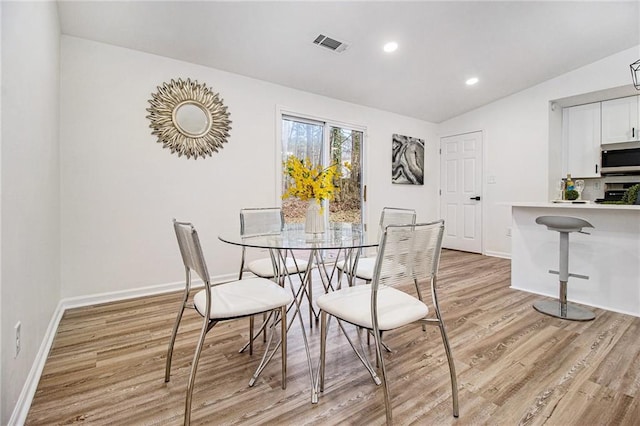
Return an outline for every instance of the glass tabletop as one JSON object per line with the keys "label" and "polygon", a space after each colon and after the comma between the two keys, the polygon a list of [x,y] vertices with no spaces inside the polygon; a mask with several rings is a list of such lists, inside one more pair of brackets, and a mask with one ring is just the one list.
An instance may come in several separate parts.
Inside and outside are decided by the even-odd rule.
{"label": "glass tabletop", "polygon": [[294,223],[286,224],[283,232],[258,235],[249,235],[241,236],[239,231],[232,231],[219,235],[219,239],[226,243],[248,247],[303,250],[323,249],[356,248],[374,247],[378,245],[376,233],[368,233],[363,230],[363,224],[332,222],[322,234],[309,234],[304,232],[304,223]]}

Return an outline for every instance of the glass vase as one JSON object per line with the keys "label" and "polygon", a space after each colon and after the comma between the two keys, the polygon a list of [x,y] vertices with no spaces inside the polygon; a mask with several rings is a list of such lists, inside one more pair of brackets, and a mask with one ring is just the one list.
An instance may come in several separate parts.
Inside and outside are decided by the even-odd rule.
{"label": "glass vase", "polygon": [[315,199],[309,200],[309,202],[306,213],[305,228],[305,233],[317,234],[325,232],[325,227],[324,218],[321,211],[322,207]]}

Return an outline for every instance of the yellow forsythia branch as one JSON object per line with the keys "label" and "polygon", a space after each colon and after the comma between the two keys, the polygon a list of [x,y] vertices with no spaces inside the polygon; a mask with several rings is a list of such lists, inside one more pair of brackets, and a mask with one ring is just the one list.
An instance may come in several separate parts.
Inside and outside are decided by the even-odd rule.
{"label": "yellow forsythia branch", "polygon": [[304,161],[291,154],[284,163],[284,170],[288,177],[289,186],[281,198],[296,197],[304,201],[314,199],[319,203],[326,199],[333,200],[336,194],[339,189],[335,187],[334,180],[340,176],[337,163],[323,169],[320,165],[314,165],[308,157]]}

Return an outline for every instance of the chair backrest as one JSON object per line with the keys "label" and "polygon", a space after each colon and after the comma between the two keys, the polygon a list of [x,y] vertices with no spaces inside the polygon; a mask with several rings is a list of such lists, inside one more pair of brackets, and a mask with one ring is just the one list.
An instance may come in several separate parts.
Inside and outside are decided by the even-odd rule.
{"label": "chair backrest", "polygon": [[439,264],[444,228],[444,220],[428,223],[397,225],[390,225],[385,228],[376,260],[372,284],[372,289],[375,294],[380,286],[397,286],[401,284],[419,282],[435,278]]}
{"label": "chair backrest", "polygon": [[184,265],[186,269],[195,271],[205,284],[209,283],[209,276],[196,229],[191,223],[185,222],[179,222],[174,219],[173,222],[175,231]]}
{"label": "chair backrest", "polygon": [[284,215],[281,208],[277,207],[272,207],[270,208],[245,208],[240,210],[240,232],[242,236],[253,235],[261,235],[273,233],[280,233],[284,228]]}
{"label": "chair backrest", "polygon": [[384,207],[381,213],[378,232],[378,240],[380,240],[386,227],[390,225],[397,225],[416,224],[416,211],[412,209],[397,208],[391,207]]}

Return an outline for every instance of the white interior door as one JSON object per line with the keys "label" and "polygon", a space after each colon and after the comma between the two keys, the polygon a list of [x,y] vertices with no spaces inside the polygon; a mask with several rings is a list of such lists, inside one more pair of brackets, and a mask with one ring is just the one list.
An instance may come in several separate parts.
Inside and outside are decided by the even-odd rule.
{"label": "white interior door", "polygon": [[482,253],[482,131],[441,138],[441,216],[445,221],[445,233],[442,247],[453,249],[478,253]]}

